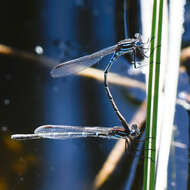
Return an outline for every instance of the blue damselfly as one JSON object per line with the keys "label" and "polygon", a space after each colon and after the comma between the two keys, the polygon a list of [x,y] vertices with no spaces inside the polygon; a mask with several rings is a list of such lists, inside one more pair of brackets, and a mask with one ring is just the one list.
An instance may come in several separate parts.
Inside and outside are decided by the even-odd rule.
{"label": "blue damselfly", "polygon": [[141,34],[137,33],[136,32],[135,37],[136,38],[129,39],[125,39],[120,41],[115,45],[103,49],[96,52],[92,54],[88,55],[75,59],[61,63],[55,66],[51,71],[51,76],[55,78],[67,76],[81,71],[95,64],[105,57],[106,56],[113,53],[113,57],[111,59],[109,64],[111,64],[120,56],[126,54],[132,54],[133,58],[132,64],[133,63],[135,68],[137,68],[136,61],[136,53],[137,49],[138,51],[143,57],[147,57],[144,53],[144,49],[149,49],[144,47],[145,44],[147,44],[142,41],[142,37]]}

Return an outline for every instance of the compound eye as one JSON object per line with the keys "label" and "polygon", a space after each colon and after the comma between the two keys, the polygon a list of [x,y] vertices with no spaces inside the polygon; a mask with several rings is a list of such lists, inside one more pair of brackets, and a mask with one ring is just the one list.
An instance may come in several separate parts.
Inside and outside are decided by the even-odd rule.
{"label": "compound eye", "polygon": [[141,40],[141,34],[139,33],[135,33],[134,37],[137,39]]}
{"label": "compound eye", "polygon": [[137,124],[132,124],[131,127],[131,135],[134,136],[138,136],[140,133],[140,131]]}

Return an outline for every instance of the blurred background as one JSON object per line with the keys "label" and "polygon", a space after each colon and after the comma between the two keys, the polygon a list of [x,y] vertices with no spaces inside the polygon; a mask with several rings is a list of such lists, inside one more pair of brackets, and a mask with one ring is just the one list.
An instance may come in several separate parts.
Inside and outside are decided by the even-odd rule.
{"label": "blurred background", "polygon": [[[0,147],[0,190],[53,190],[71,190],[78,190],[91,189],[94,179],[110,152],[116,141],[112,140],[95,139],[51,140],[21,141],[14,141],[10,139],[10,134],[21,133],[32,133],[36,127],[46,124],[57,124],[81,126],[96,126],[111,127],[120,124],[106,95],[103,84],[95,80],[74,75],[63,78],[53,79],[49,73],[51,68],[38,62],[1,54],[0,59]],[[124,12],[124,1],[104,0],[91,1],[87,0],[54,0],[42,0],[22,1],[7,1],[0,6],[0,43],[17,49],[48,57],[58,62],[73,59],[96,51],[115,44],[122,39],[133,37],[136,32],[141,32],[140,0],[126,0],[126,12]],[[176,113],[176,126],[180,126],[180,130],[176,127],[175,137],[177,142],[184,144],[186,148],[174,147],[175,151],[179,157],[171,157],[171,171],[179,171],[174,180],[173,176],[169,176],[169,189],[177,189],[178,185],[184,189],[188,189],[189,165],[189,124],[188,113],[183,107],[178,105]],[[130,164],[129,155],[125,154],[116,169],[102,189],[129,189],[128,182],[133,184],[130,189],[142,189],[143,171],[143,162],[140,158],[138,170],[131,171],[137,174],[136,178],[128,180]],[[129,122],[146,97],[145,92],[138,89],[127,89],[111,85],[111,91],[120,110]],[[123,56],[113,66],[111,71],[144,82],[144,76],[140,74],[132,74],[128,72],[131,66],[128,62],[128,58]],[[186,7],[183,40],[183,47],[189,46],[190,40],[190,5],[188,0]],[[179,92],[190,92],[188,71],[180,74],[179,85]],[[94,67],[104,69],[110,58],[109,55]]]}

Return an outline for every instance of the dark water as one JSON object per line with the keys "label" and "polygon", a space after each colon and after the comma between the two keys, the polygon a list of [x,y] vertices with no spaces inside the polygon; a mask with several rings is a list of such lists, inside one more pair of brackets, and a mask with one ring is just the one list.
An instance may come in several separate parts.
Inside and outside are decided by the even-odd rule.
{"label": "dark water", "polygon": [[[1,55],[0,84],[0,130],[0,147],[1,152],[0,161],[0,190],[14,189],[59,190],[67,189],[77,190],[91,189],[93,181],[116,141],[93,139],[85,139],[61,141],[47,140],[19,142],[10,140],[10,135],[16,133],[32,133],[36,127],[45,124],[57,124],[87,126],[111,126],[120,124],[105,94],[103,84],[91,79],[87,79],[77,76],[71,76],[59,79],[52,79],[49,74],[49,68],[36,63]],[[43,47],[43,55],[50,57],[57,61],[72,59],[114,44],[127,36],[132,37],[135,32],[141,31],[139,15],[134,15],[134,10],[139,10],[139,3],[135,4],[129,1],[127,5],[128,16],[127,20],[128,30],[124,34],[123,11],[123,2],[110,0],[101,1],[79,0],[71,0],[41,1],[31,1],[7,2],[0,7],[1,18],[0,43],[31,52],[35,52],[37,46]],[[111,89],[119,108],[129,121],[146,95],[142,92],[122,89],[112,85]],[[127,178],[129,174],[131,163],[125,154],[114,173],[102,189],[128,189]],[[188,131],[189,124],[187,112],[179,106],[179,118],[183,117],[176,138],[180,138],[187,145]],[[177,170],[188,176],[188,152],[176,148],[176,153],[181,150],[185,159],[179,164],[174,163]],[[136,183],[131,185],[134,189],[142,189],[143,163],[134,171]],[[126,75],[129,66],[125,57],[119,58],[120,64],[113,65],[113,71]],[[104,69],[110,57],[109,56],[99,63],[96,68]],[[185,90],[189,90],[188,76],[184,76],[187,82],[182,84]],[[189,32],[184,34],[184,43],[189,41]],[[138,99],[138,103],[130,100],[127,96],[133,96]],[[180,179],[181,183],[186,187],[186,180]],[[137,78],[143,79],[142,75]],[[175,168],[171,166],[171,171]]]}

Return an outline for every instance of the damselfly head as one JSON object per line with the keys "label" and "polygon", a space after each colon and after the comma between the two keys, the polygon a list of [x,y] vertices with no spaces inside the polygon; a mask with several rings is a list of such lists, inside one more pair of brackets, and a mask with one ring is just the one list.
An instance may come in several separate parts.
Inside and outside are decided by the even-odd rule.
{"label": "damselfly head", "polygon": [[141,34],[137,33],[135,35],[136,40],[135,42],[135,46],[137,51],[136,52],[138,56],[140,59],[149,58],[149,55],[146,54],[149,52],[149,38],[147,42],[144,41]]}
{"label": "damselfly head", "polygon": [[131,127],[130,135],[132,136],[136,136],[140,135],[140,131],[137,124],[132,124]]}

